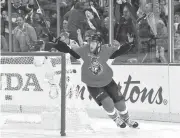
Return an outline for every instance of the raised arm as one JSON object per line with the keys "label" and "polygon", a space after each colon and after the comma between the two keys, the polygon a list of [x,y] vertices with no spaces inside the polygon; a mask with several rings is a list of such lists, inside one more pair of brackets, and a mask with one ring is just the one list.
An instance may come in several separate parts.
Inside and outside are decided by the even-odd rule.
{"label": "raised arm", "polygon": [[78,55],[80,54],[78,54],[73,50],[65,43],[59,40],[58,43],[54,44],[53,43],[53,47],[59,51],[60,52],[67,53],[71,54],[74,58],[78,59],[82,58]]}
{"label": "raised arm", "polygon": [[79,28],[77,31],[77,36],[80,46],[82,47],[84,43],[83,40],[82,36],[81,31]]}
{"label": "raised arm", "polygon": [[135,44],[134,46],[134,38],[132,37],[128,34],[128,41],[130,41],[126,43],[119,47],[118,50],[117,50],[114,52],[113,53],[110,57],[110,59],[113,59],[117,57],[127,53],[133,48],[134,48]]}
{"label": "raised arm", "polygon": [[110,59],[115,59],[117,57],[127,53],[134,47],[134,44],[132,43],[126,43],[123,45],[119,48],[117,48],[119,49],[115,51],[110,57]]}

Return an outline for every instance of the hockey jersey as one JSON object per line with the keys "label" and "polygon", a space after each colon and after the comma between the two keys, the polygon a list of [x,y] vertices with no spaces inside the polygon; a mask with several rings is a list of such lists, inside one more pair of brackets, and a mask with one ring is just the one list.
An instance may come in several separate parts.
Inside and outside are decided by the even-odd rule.
{"label": "hockey jersey", "polygon": [[97,55],[92,54],[89,49],[89,45],[87,45],[85,46],[80,48],[74,49],[73,50],[78,53],[83,61],[84,61],[81,70],[81,78],[82,82],[84,82],[87,86],[94,87],[102,87],[107,85],[112,81],[113,73],[112,69],[108,66],[107,62],[109,58],[112,54],[113,53],[119,48],[117,47],[110,47],[106,45],[102,46],[100,53]]}

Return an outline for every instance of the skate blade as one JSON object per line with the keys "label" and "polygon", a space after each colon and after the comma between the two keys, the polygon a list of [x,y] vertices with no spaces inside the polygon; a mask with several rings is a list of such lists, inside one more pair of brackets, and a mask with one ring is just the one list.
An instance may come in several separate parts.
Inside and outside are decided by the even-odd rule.
{"label": "skate blade", "polygon": [[140,129],[139,125],[139,123],[137,127],[134,127],[130,125],[126,124],[126,126],[130,127],[128,128],[136,129]]}
{"label": "skate blade", "polygon": [[139,126],[134,128],[135,127],[129,126],[129,128],[136,129],[140,129],[140,127]]}
{"label": "skate blade", "polygon": [[123,129],[127,128],[127,124],[125,127],[122,127],[118,126],[119,128]]}
{"label": "skate blade", "polygon": [[125,127],[120,127],[118,128],[123,129],[127,128],[127,126]]}

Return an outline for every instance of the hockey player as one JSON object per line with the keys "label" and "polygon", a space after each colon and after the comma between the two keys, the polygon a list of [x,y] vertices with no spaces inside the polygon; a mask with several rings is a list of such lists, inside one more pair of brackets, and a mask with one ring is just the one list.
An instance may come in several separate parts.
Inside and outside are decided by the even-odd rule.
{"label": "hockey player", "polygon": [[130,127],[135,128],[139,127],[137,122],[130,119],[128,111],[125,102],[124,98],[120,91],[118,91],[118,87],[116,83],[113,79],[113,72],[106,62],[109,60],[107,59],[113,59],[123,54],[129,50],[133,47],[131,44],[132,43],[126,44],[120,47],[107,45],[102,45],[102,39],[100,35],[96,34],[91,37],[91,39],[90,43],[85,46],[73,49],[67,46],[64,42],[60,41],[54,46],[58,51],[66,53],[69,53],[77,59],[81,58],[84,62],[82,66],[81,73],[82,78],[81,79],[87,86],[88,90],[90,94],[99,106],[102,106],[107,113],[108,116],[115,121],[118,127],[125,128],[127,124]]}

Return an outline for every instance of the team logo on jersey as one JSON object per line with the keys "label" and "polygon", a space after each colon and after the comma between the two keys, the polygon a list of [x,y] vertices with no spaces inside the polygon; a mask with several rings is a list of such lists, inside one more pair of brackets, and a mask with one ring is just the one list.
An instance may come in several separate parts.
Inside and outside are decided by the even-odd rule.
{"label": "team logo on jersey", "polygon": [[98,58],[100,57],[97,57],[90,55],[91,57],[91,67],[90,65],[89,69],[93,74],[94,75],[100,75],[103,71],[103,66],[98,62]]}

